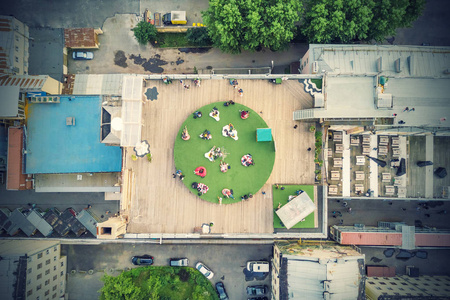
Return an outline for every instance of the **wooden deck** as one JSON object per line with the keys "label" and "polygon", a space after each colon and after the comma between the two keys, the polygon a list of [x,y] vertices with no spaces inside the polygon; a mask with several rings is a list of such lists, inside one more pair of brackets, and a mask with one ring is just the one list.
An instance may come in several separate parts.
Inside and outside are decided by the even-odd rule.
{"label": "wooden deck", "polygon": [[[125,149],[124,169],[131,169],[135,176],[134,185],[131,194],[131,202],[127,232],[132,233],[190,233],[203,223],[214,222],[211,233],[273,233],[273,215],[271,185],[275,183],[290,184],[314,184],[314,151],[308,152],[307,147],[314,147],[314,134],[309,132],[309,124],[293,122],[293,110],[312,107],[312,97],[303,91],[303,85],[296,80],[283,81],[281,85],[272,84],[265,80],[239,80],[239,85],[244,91],[244,96],[240,97],[236,89],[232,88],[227,80],[203,80],[201,87],[195,87],[193,82],[187,81],[191,86],[189,90],[185,90],[179,82],[174,80],[173,84],[166,85],[160,80],[147,82],[147,88],[156,87],[159,94],[156,101],[147,101],[143,106],[143,118],[142,139],[149,142],[153,159],[150,164],[145,157],[134,161],[130,158],[134,152],[132,148]],[[232,100],[247,106],[259,113],[273,131],[277,151],[273,172],[264,187],[251,200],[227,205],[215,204],[202,200],[190,192],[180,180],[171,178],[175,170],[173,151],[174,142],[181,124],[197,109],[211,102]],[[292,128],[298,123],[298,129]],[[266,195],[262,195],[261,191],[265,191]]]}

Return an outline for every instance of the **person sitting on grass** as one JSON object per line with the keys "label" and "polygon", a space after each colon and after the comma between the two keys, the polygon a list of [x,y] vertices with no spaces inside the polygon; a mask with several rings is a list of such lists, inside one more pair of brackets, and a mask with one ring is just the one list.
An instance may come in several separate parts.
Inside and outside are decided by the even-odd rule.
{"label": "person sitting on grass", "polygon": [[249,116],[249,111],[241,110],[240,109],[240,113],[241,119],[245,119],[244,120],[248,118]]}
{"label": "person sitting on grass", "polygon": [[193,114],[193,118],[195,119],[200,118],[202,117],[202,113],[199,111],[195,111]]}

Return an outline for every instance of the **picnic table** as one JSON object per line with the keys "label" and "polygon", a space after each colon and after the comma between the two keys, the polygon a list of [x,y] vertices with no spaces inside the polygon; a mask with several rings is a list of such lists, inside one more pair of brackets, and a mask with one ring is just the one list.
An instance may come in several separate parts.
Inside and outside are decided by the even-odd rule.
{"label": "picnic table", "polygon": [[362,181],[366,178],[365,177],[364,171],[355,171],[355,180],[358,181]]}

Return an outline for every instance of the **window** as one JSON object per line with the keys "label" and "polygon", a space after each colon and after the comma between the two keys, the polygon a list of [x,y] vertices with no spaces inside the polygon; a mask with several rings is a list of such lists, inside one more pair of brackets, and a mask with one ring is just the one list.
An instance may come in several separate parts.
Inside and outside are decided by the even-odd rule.
{"label": "window", "polygon": [[57,285],[54,285],[52,289],[52,291],[55,291],[57,289]]}
{"label": "window", "polygon": [[38,263],[37,269],[43,268],[42,267],[42,263],[40,263],[39,265]]}
{"label": "window", "polygon": [[394,282],[390,282],[391,285],[398,285]]}
{"label": "window", "polygon": [[49,254],[50,250],[48,248],[46,251],[47,256]]}
{"label": "window", "polygon": [[55,246],[54,249],[55,253],[57,250],[57,246]]}
{"label": "window", "polygon": [[52,299],[56,298],[57,296],[57,294],[55,293],[52,295]]}
{"label": "window", "polygon": [[57,259],[56,255],[55,257],[54,255],[54,261],[58,260]]}
{"label": "window", "polygon": [[50,264],[51,260],[49,259],[47,260],[46,261],[46,265]]}
{"label": "window", "polygon": [[31,284],[31,280],[30,278],[27,282],[27,285],[30,285]]}
{"label": "window", "polygon": [[[44,253],[39,253],[37,257],[38,257],[38,259],[42,258],[43,254]],[[16,56],[16,60],[17,62],[17,58]]]}
{"label": "window", "polygon": [[28,270],[28,274],[30,274],[32,272],[32,268],[29,268]]}
{"label": "window", "polygon": [[61,262],[61,267],[63,267],[64,266],[64,262]]}
{"label": "window", "polygon": [[40,284],[36,287],[36,291],[40,290],[42,288],[42,284]]}
{"label": "window", "polygon": [[53,281],[57,280],[57,275],[54,275],[53,277]]}
{"label": "window", "polygon": [[49,285],[50,283],[50,279],[49,279],[45,281],[45,286]]}
{"label": "window", "polygon": [[381,288],[380,287],[376,287],[377,290],[381,290]]}
{"label": "window", "polygon": [[33,295],[32,294],[32,290],[28,290],[30,291],[27,291],[27,296]]}
{"label": "window", "polygon": [[19,47],[17,46],[15,46],[15,51],[18,52],[19,51]]}
{"label": "window", "polygon": [[17,36],[15,36],[15,40],[18,41],[19,41],[19,37]]}
{"label": "window", "polygon": [[45,293],[45,296],[48,296],[50,292],[48,289]]}
{"label": "window", "polygon": [[41,273],[37,275],[37,280],[41,279],[42,277],[42,273]]}
{"label": "window", "polygon": [[379,283],[382,285],[386,285],[386,283],[382,282]]}
{"label": "window", "polygon": [[53,269],[55,270],[53,271],[56,271],[57,267],[55,265]]}
{"label": "window", "polygon": [[48,269],[45,271],[45,275],[48,275],[50,273],[50,269]]}
{"label": "window", "polygon": [[61,271],[60,275],[63,276],[64,276],[64,271]]}

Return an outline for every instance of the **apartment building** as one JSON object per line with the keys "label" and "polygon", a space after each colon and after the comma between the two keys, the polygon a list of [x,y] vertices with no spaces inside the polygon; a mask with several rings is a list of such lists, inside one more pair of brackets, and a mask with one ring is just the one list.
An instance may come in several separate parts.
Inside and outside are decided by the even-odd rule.
{"label": "apartment building", "polygon": [[2,45],[0,48],[0,75],[2,73],[12,75],[21,75],[28,74],[29,44],[29,27],[12,16],[0,16],[0,45]]}
{"label": "apartment building", "polygon": [[2,292],[2,299],[29,299],[38,300],[63,299],[65,294],[67,260],[66,256],[60,256],[61,246],[59,241],[18,240],[10,241],[4,240],[0,242],[0,255],[2,259],[0,262],[0,288]]}

